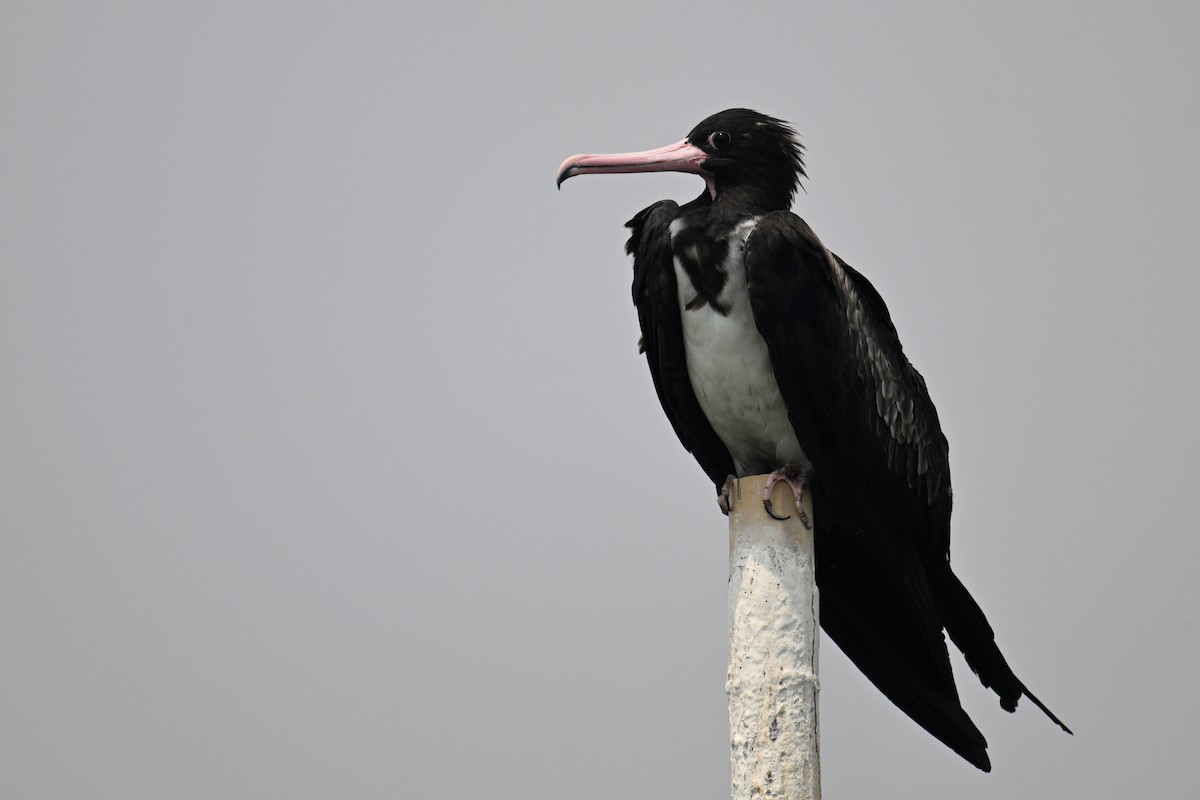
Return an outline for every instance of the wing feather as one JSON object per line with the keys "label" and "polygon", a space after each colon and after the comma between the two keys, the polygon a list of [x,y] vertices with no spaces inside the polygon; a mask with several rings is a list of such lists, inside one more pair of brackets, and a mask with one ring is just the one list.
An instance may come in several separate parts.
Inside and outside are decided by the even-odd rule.
{"label": "wing feather", "polygon": [[772,212],[761,219],[746,243],[745,258],[751,302],[757,326],[767,343],[779,383],[801,446],[843,507],[869,509],[873,517],[863,523],[912,532],[924,552],[947,552],[951,498],[948,446],[924,381],[906,358],[885,304],[867,279],[825,248],[805,222],[790,212]]}

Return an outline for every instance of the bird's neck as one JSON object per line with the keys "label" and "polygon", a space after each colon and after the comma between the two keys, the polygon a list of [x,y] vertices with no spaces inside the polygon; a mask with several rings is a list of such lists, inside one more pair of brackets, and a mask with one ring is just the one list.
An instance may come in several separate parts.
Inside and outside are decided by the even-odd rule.
{"label": "bird's neck", "polygon": [[682,218],[687,227],[704,230],[712,239],[722,239],[742,221],[750,217],[757,217],[776,210],[790,209],[791,195],[750,187],[736,186],[718,191],[715,197],[705,192],[680,208],[676,218]]}
{"label": "bird's neck", "polygon": [[795,189],[780,182],[744,184],[723,187],[718,181],[712,203],[714,216],[723,220],[743,219],[749,216],[759,216],[773,211],[790,209]]}

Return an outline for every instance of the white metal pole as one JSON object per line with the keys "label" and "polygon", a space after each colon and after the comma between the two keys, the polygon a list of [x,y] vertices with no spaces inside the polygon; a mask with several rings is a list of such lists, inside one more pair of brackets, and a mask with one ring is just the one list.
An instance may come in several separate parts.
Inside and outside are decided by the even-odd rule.
{"label": "white metal pole", "polygon": [[[730,653],[727,687],[730,714],[732,799],[775,798],[782,800],[820,800],[818,716],[818,656],[819,608],[816,588],[813,532],[801,524],[790,488],[783,482],[778,483],[772,496],[775,513],[791,515],[786,521],[773,520],[764,510],[762,500],[767,476],[739,478],[731,489],[729,605]],[[815,520],[808,492],[802,500],[810,523]]]}

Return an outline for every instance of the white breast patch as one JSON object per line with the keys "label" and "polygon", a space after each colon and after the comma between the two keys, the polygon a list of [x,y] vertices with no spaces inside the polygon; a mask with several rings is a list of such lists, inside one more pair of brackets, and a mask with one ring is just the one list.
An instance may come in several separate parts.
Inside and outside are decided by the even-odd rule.
{"label": "white breast patch", "polygon": [[[739,476],[769,472],[788,464],[810,467],[789,420],[764,341],[755,324],[748,297],[746,274],[742,256],[745,243],[758,219],[750,218],[739,225],[730,237],[726,260],[721,267],[728,277],[719,299],[731,312],[723,316],[706,303],[690,311],[685,306],[698,294],[678,258],[674,261],[689,377],[695,394],[712,427],[732,455]],[[677,224],[671,226],[672,237],[678,232]]]}

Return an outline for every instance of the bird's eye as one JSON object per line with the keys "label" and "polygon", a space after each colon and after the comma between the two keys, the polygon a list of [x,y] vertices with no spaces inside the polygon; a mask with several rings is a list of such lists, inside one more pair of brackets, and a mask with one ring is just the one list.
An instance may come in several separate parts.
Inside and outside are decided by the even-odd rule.
{"label": "bird's eye", "polygon": [[732,143],[732,137],[727,131],[717,131],[710,134],[707,140],[710,147],[718,151],[726,149]]}

